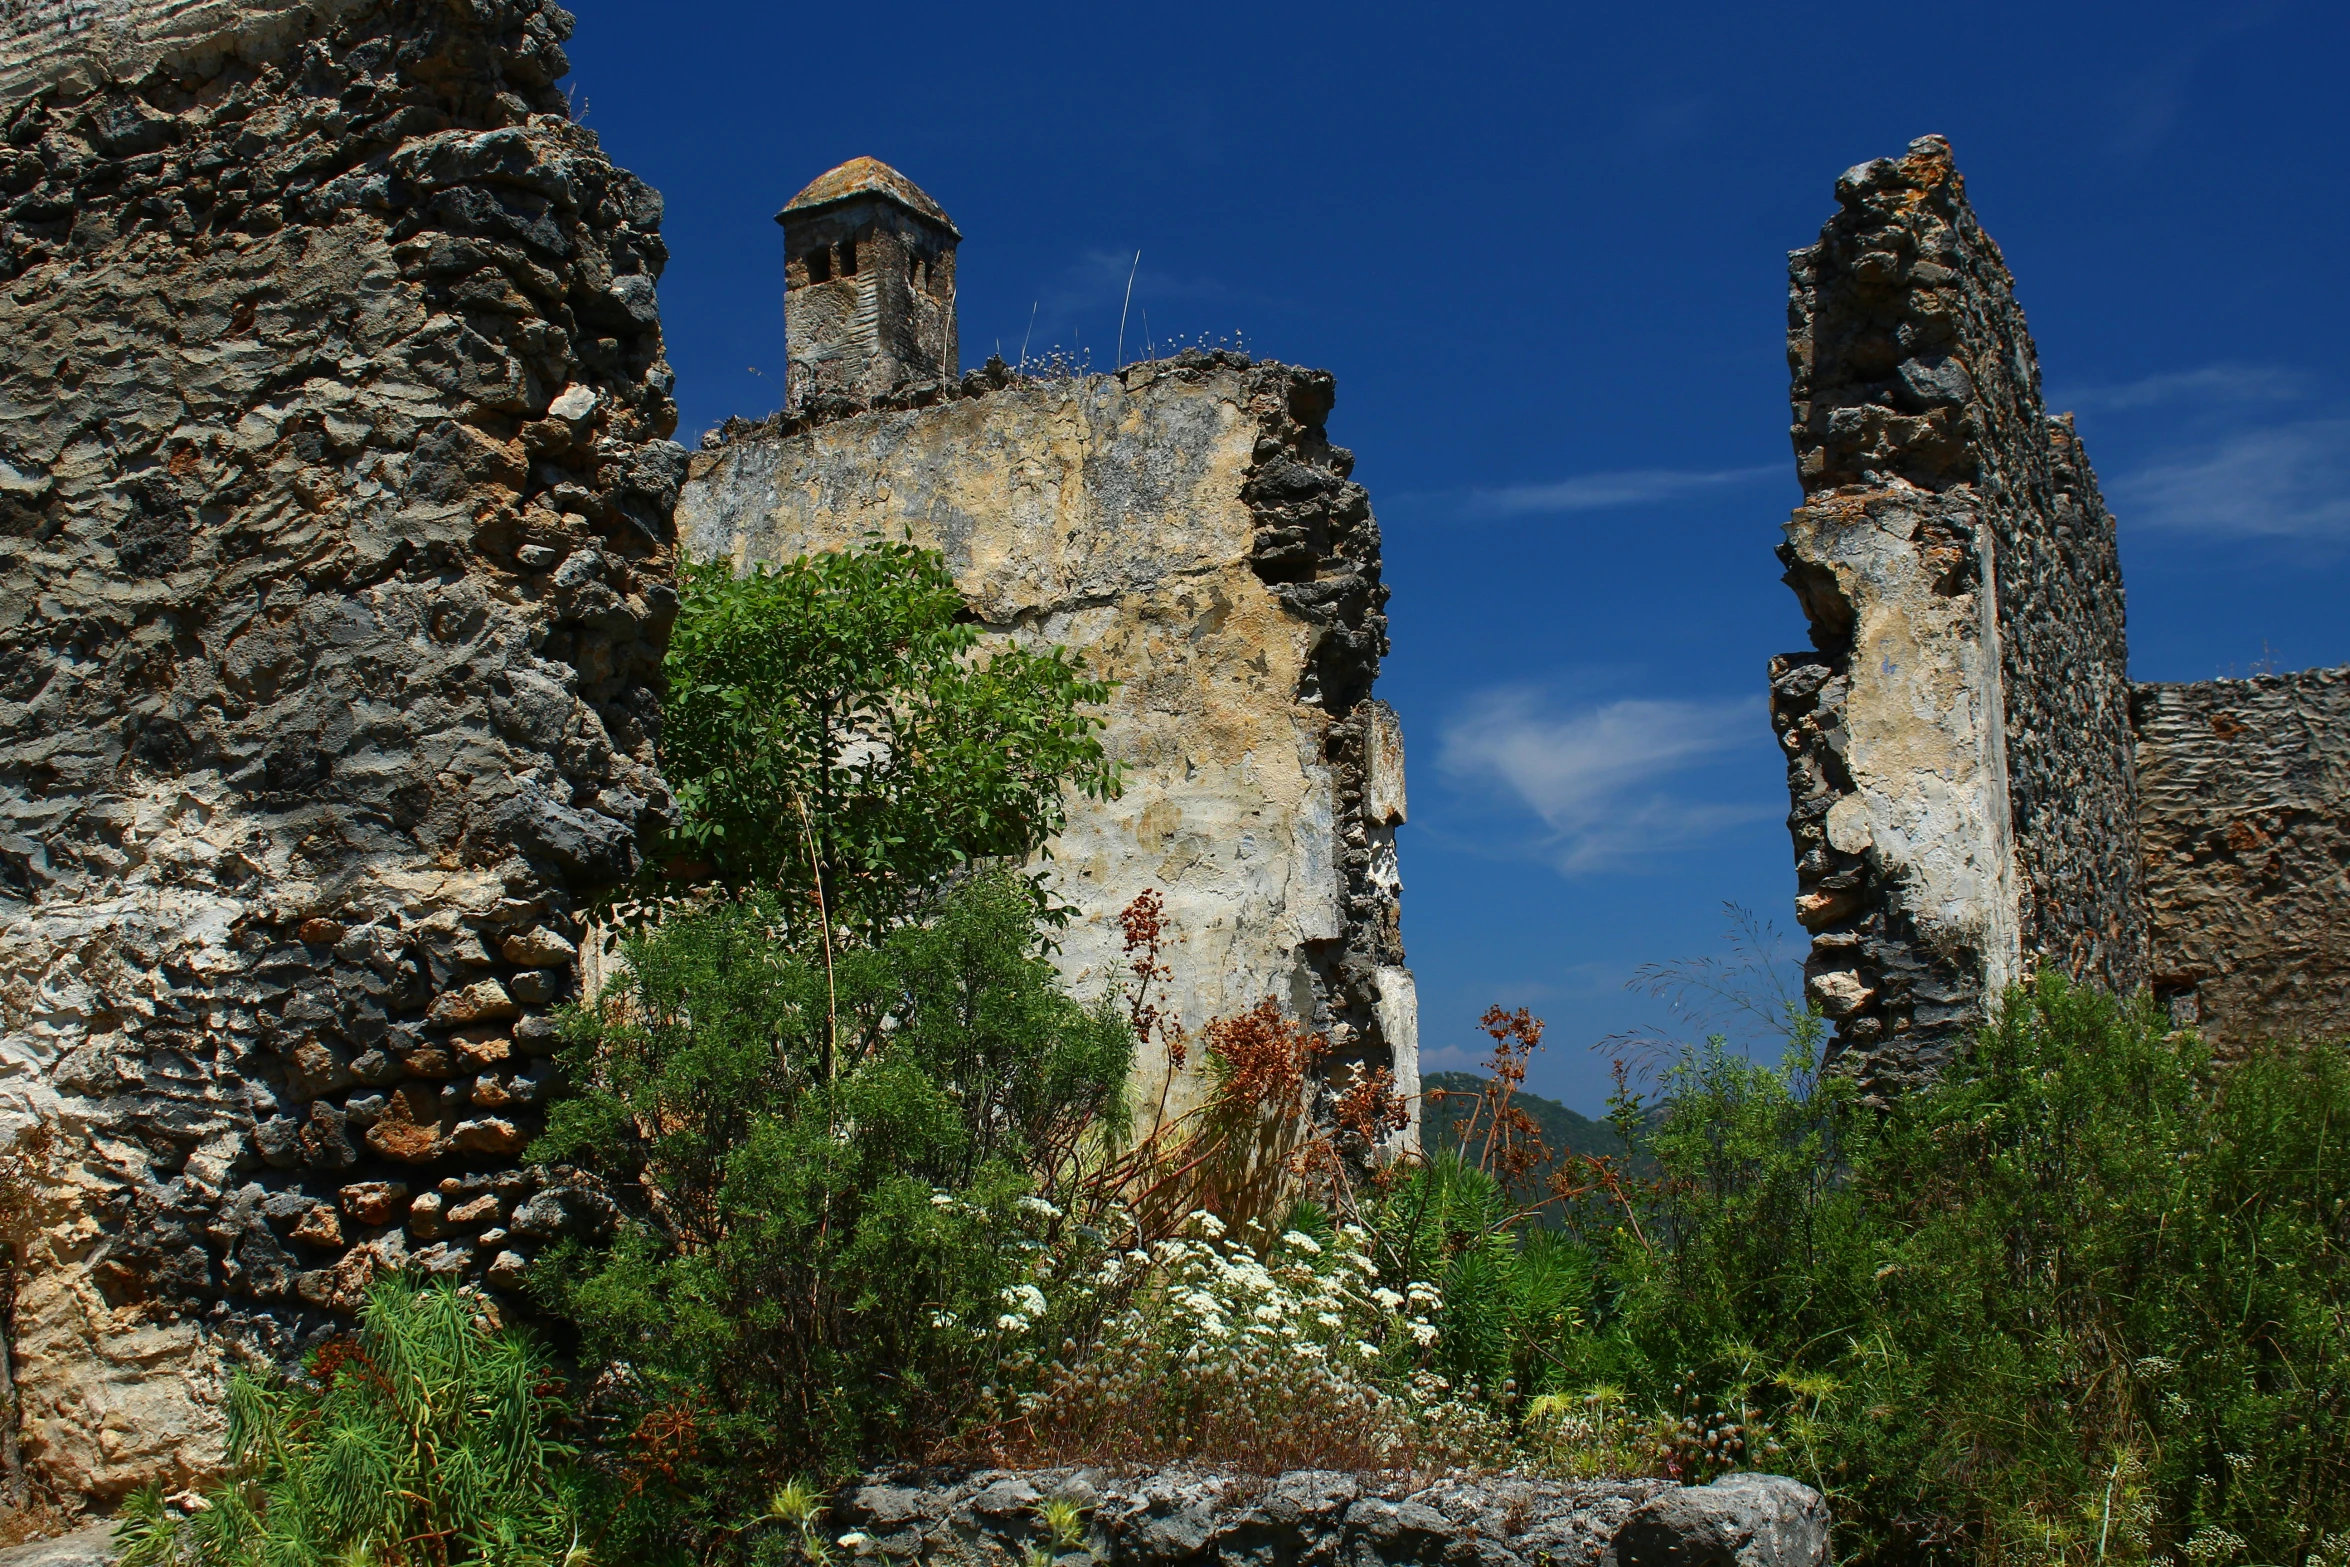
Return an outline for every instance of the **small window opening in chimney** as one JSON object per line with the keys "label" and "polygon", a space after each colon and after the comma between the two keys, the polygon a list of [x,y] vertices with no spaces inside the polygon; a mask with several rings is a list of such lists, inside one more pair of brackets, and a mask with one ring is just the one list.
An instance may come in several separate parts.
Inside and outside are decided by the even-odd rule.
{"label": "small window opening in chimney", "polygon": [[821,246],[808,252],[804,259],[809,283],[822,283],[830,280],[831,272],[829,247]]}
{"label": "small window opening in chimney", "polygon": [[855,276],[858,271],[857,241],[852,238],[842,241],[840,248],[840,270],[842,277]]}

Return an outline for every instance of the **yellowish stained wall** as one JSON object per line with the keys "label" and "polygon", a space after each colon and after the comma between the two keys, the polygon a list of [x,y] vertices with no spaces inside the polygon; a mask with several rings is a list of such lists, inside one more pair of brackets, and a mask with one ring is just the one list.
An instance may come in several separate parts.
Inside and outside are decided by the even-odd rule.
{"label": "yellowish stained wall", "polygon": [[[689,554],[749,566],[847,546],[876,531],[941,550],[976,611],[997,634],[1075,649],[1096,673],[1118,681],[1104,743],[1129,769],[1121,799],[1076,802],[1068,829],[1049,846],[1056,891],[1081,912],[1062,938],[1061,965],[1081,997],[1114,986],[1124,973],[1115,913],[1144,889],[1158,888],[1166,903],[1173,1012],[1188,1030],[1274,995],[1293,1015],[1312,1015],[1313,979],[1303,949],[1342,935],[1333,770],[1323,759],[1329,716],[1298,695],[1318,631],[1285,607],[1249,564],[1255,523],[1241,493],[1258,433],[1241,374],[1222,369],[1204,377],[1038,382],[922,410],[869,413],[783,437],[742,440],[697,461],[678,508],[680,537]],[[1160,1056],[1142,1064],[1144,1095],[1155,1099],[1165,1068]]]}

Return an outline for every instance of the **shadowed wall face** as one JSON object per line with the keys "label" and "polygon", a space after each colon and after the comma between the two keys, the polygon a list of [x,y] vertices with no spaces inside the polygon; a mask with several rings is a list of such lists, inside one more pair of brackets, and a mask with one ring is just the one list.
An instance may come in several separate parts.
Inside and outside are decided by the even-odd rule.
{"label": "shadowed wall face", "polygon": [[[1050,846],[1055,891],[1081,912],[1060,938],[1062,966],[1079,996],[1100,995],[1126,975],[1115,913],[1152,887],[1165,897],[1171,1006],[1199,1069],[1198,1029],[1267,998],[1329,1033],[1344,1063],[1388,1068],[1416,1088],[1416,1005],[1400,942],[1394,834],[1404,815],[1400,729],[1369,692],[1385,645],[1377,529],[1346,452],[1326,442],[1331,378],[1234,356],[1195,354],[1109,376],[1039,382],[974,371],[946,400],[813,423],[752,426],[696,459],[679,508],[680,540],[693,555],[748,565],[850,546],[875,529],[940,550],[979,617],[998,636],[1074,648],[1096,673],[1118,681],[1104,743],[1130,769],[1122,799],[1073,802],[1069,826]],[[1141,1063],[1144,1104],[1156,1103],[1168,1062],[1155,1051]],[[1196,1076],[1171,1083],[1170,1108],[1184,1108],[1198,1086]]]}
{"label": "shadowed wall face", "polygon": [[2154,992],[2181,1022],[2194,1024],[2223,1050],[2265,1037],[2332,1043],[2350,1042],[2350,668],[2188,684],[2148,684],[2135,688],[2140,825],[2147,852]]}
{"label": "shadowed wall face", "polygon": [[331,1327],[375,1270],[409,1264],[511,1290],[538,1244],[593,1217],[593,1200],[515,1168],[534,1124],[585,897],[633,869],[639,830],[670,809],[654,765],[657,666],[673,605],[670,514],[682,469],[657,314],[659,196],[608,162],[557,91],[570,16],[543,1],[194,5],[120,5],[100,29],[11,21],[0,259],[0,723],[0,1117],[54,1136],[12,1327],[27,1456],[59,1490],[105,1498],[152,1479],[183,1486],[216,1461],[221,1359],[233,1341],[284,1359]]}
{"label": "shadowed wall face", "polygon": [[2113,525],[2069,421],[2044,414],[2035,354],[1999,250],[1975,220],[1945,143],[1934,137],[1845,173],[1819,243],[1791,255],[1790,338],[1795,449],[1806,496],[1780,553],[1810,622],[1815,651],[1773,661],[1773,717],[1789,755],[1801,921],[1815,936],[1806,985],[1869,1080],[1891,1088],[1921,1078],[1981,1021],[1987,997],[2038,962],[2126,991],[2144,980],[2143,880],[2135,831],[2122,600]]}

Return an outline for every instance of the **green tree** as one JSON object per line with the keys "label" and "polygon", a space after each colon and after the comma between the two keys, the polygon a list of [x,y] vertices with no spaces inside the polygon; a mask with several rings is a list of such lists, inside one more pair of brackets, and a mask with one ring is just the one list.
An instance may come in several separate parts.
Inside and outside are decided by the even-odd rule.
{"label": "green tree", "polygon": [[1107,700],[1112,686],[1089,677],[1074,654],[1000,644],[981,654],[980,634],[939,554],[876,538],[861,549],[803,557],[780,568],[738,575],[723,561],[683,569],[681,607],[668,651],[662,753],[682,813],[677,842],[708,863],[727,887],[780,892],[787,916],[805,918],[808,895],[821,892],[836,927],[875,932],[916,916],[939,880],[972,861],[1026,857],[1063,825],[1068,788],[1096,798],[1115,794],[1119,773],[1098,739],[1103,720],[1084,709]]}
{"label": "green tree", "polygon": [[767,1486],[797,1473],[841,1474],[878,1458],[920,1456],[968,1411],[1001,1358],[1036,1341],[1055,1345],[1069,1250],[1055,1204],[1084,1144],[1121,1136],[1133,1034],[1113,1006],[1080,1007],[1044,956],[1027,884],[998,870],[962,880],[925,919],[839,953],[835,972],[780,938],[775,900],[750,897],[667,920],[624,944],[625,968],[596,1004],[571,1015],[566,1069],[577,1089],[556,1107],[533,1157],[574,1161],[604,1175],[627,1216],[610,1246],[558,1250],[539,1283],[597,1357],[631,1366],[645,1412],[690,1418],[702,1442],[683,1494],[715,1520],[761,1505]]}

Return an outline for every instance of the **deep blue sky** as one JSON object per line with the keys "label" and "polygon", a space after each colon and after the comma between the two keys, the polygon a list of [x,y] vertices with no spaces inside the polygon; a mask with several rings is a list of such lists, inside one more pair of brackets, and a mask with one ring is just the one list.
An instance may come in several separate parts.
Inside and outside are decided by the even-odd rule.
{"label": "deep blue sky", "polygon": [[815,173],[860,153],[894,163],[945,205],[965,234],[958,270],[966,364],[1030,340],[1110,361],[1129,262],[1142,252],[1127,341],[1243,337],[1249,351],[1336,371],[1332,438],[1355,449],[1384,529],[1394,648],[1379,689],[1403,714],[1412,755],[1405,922],[1430,1066],[1466,1064],[1485,1002],[1531,1005],[1553,1025],[1530,1085],[1596,1110],[1607,1070],[1591,1041],[1666,1014],[1623,987],[1636,964],[1719,950],[1725,899],[1792,925],[1783,779],[1760,700],[1765,659],[1805,640],[1771,552],[1796,493],[1785,430],[1784,253],[1816,235],[1840,170],[1932,131],[1949,136],[1978,211],[2017,275],[2055,408],[2074,408],[2121,523],[2136,678],[2185,679],[2350,661],[2350,215],[2350,10],[2337,3],[1804,7],[747,4],[585,0],[568,85],[613,157],[665,192],[671,263],[661,297],[687,442],[727,415],[773,408],[783,363],[779,206]]}

